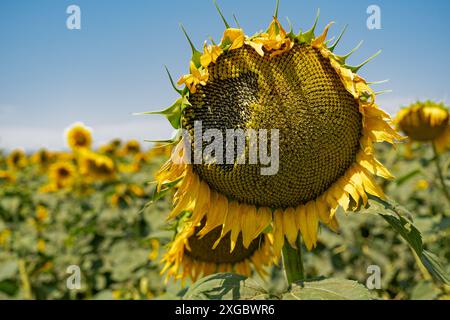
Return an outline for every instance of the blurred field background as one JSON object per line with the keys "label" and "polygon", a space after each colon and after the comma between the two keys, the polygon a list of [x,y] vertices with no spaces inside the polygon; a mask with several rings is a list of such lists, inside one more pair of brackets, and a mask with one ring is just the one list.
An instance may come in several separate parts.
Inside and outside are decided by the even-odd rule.
{"label": "blurred field background", "polygon": [[[179,299],[185,290],[179,283],[164,282],[164,276],[160,275],[160,261],[165,247],[173,235],[165,220],[170,209],[170,196],[152,202],[154,193],[153,174],[168,158],[170,150],[160,145],[149,147],[149,143],[116,139],[96,150],[56,152],[42,149],[34,153],[26,153],[20,150],[2,151],[0,155],[0,299]],[[359,213],[347,215],[340,211],[339,217],[341,234],[334,234],[325,228],[321,228],[318,248],[305,255],[306,272],[309,277],[330,276],[356,280],[364,284],[368,276],[367,269],[371,264],[380,266],[382,274],[382,289],[373,291],[375,295],[384,299],[450,299],[450,288],[435,283],[406,243],[377,215]],[[396,181],[382,182],[387,195],[411,211],[415,225],[421,230],[425,247],[438,255],[450,273],[450,246],[448,241],[450,233],[450,208],[439,186],[430,145],[399,145],[396,149],[383,145],[379,146],[378,157],[396,175]],[[255,280],[275,296],[285,286],[281,267],[273,266],[270,271],[270,277],[262,279],[255,275]],[[69,265],[78,265],[81,270],[81,290],[69,290],[65,283],[70,274],[66,272]],[[445,178],[449,179],[450,156],[448,152],[441,157]]]}

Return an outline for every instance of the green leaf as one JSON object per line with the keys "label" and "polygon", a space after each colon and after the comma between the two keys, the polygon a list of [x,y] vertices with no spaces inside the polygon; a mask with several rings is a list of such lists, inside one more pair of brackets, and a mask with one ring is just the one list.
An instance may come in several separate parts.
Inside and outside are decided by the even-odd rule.
{"label": "green leaf", "polygon": [[422,253],[423,249],[422,241],[422,237],[420,232],[411,222],[406,219],[402,217],[395,217],[391,215],[388,215],[380,213],[380,214],[390,225],[394,230],[402,236],[420,257]]}
{"label": "green leaf", "polygon": [[416,253],[423,264],[433,277],[436,280],[442,283],[449,284],[449,277],[439,261],[439,258],[429,251],[423,249],[423,246],[421,233],[415,226],[411,220],[404,217],[405,215],[411,218],[412,214],[402,207],[390,200],[384,200],[370,196],[369,207],[361,211],[363,212],[380,214],[384,219],[410,246]]}
{"label": "green leaf", "polygon": [[450,285],[450,280],[449,276],[444,269],[438,257],[432,253],[426,250],[423,250],[422,254],[420,257],[421,260],[424,265],[434,278],[443,283],[447,285]]}
{"label": "green leaf", "polygon": [[332,278],[318,281],[310,281],[300,282],[293,284],[291,290],[282,296],[282,300],[371,300],[372,298],[369,290],[361,284],[355,281],[343,279]]}
{"label": "green leaf", "polygon": [[268,295],[266,291],[259,286],[259,285],[243,276],[229,273],[221,273],[208,276],[198,281],[190,287],[183,298],[186,300],[248,300],[267,299]]}
{"label": "green leaf", "polygon": [[171,106],[161,111],[150,112],[138,113],[138,115],[156,115],[154,114],[164,115],[175,129],[179,129],[181,126],[181,118],[183,110],[190,104],[186,97],[182,97],[182,98],[177,99],[175,103]]}

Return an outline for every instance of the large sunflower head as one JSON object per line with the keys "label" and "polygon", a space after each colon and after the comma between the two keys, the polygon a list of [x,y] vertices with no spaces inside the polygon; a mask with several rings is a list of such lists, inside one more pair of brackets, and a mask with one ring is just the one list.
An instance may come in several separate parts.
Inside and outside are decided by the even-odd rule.
{"label": "large sunflower head", "polygon": [[357,72],[367,61],[356,67],[345,64],[349,55],[339,56],[333,52],[340,37],[332,46],[326,39],[330,23],[319,37],[315,35],[315,26],[307,32],[298,34],[285,31],[275,16],[267,31],[249,37],[239,28],[227,27],[219,44],[205,44],[203,54],[194,49],[189,72],[177,82],[186,86],[183,90],[178,90],[181,96],[171,107],[163,111],[173,126],[183,131],[170,160],[162,167],[157,176],[158,190],[176,188],[174,207],[168,218],[172,219],[189,211],[192,224],[197,227],[206,218],[204,233],[212,232],[217,228],[221,240],[230,237],[229,244],[232,250],[242,235],[243,247],[248,249],[253,240],[261,236],[268,225],[272,227],[274,253],[279,254],[286,239],[294,247],[300,232],[309,250],[316,246],[319,221],[335,230],[338,226],[335,215],[338,206],[351,211],[367,203],[368,194],[380,197],[385,196],[374,179],[375,175],[387,178],[393,177],[375,157],[373,143],[381,142],[393,143],[402,137],[392,128],[390,117],[376,105],[374,92]]}
{"label": "large sunflower head", "polygon": [[104,155],[99,154],[88,150],[83,150],[80,155],[79,159],[79,163],[80,173],[84,176],[86,180],[90,182],[103,181],[108,181],[114,179],[116,175],[116,167],[114,161],[110,158]]}
{"label": "large sunflower head", "polygon": [[76,123],[69,127],[66,131],[66,136],[67,142],[70,148],[75,151],[82,149],[89,149],[92,144],[92,130],[84,125],[83,123]]}
{"label": "large sunflower head", "polygon": [[261,275],[266,274],[265,267],[273,263],[273,255],[271,251],[270,240],[270,236],[262,234],[252,240],[250,244],[246,246],[244,245],[242,235],[239,236],[232,250],[230,252],[231,238],[229,234],[222,238],[222,231],[220,227],[216,227],[211,232],[205,233],[201,233],[205,226],[205,221],[196,226],[187,220],[178,227],[179,231],[162,260],[165,264],[162,273],[167,272],[167,280],[171,277],[184,280],[188,275],[194,281],[201,276],[205,276],[219,272],[236,272],[250,277],[252,267]]}
{"label": "large sunflower head", "polygon": [[450,127],[449,123],[450,119],[450,114],[447,108],[444,104],[430,101],[424,102],[417,102],[407,107],[400,110],[397,115],[395,120],[400,129],[413,141],[424,142],[433,142],[439,151],[443,151],[450,144]]}
{"label": "large sunflower head", "polygon": [[17,170],[22,169],[26,167],[28,163],[28,160],[24,150],[20,149],[15,149],[17,150],[14,150],[8,155],[7,160],[7,166],[13,170]]}

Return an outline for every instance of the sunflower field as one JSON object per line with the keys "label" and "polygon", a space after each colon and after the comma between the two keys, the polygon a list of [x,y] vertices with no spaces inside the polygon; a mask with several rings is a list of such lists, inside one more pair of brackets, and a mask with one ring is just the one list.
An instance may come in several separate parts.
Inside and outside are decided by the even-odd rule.
{"label": "sunflower field", "polygon": [[[430,100],[405,106],[393,117],[377,106],[375,84],[357,74],[373,57],[356,66],[348,65],[346,60],[355,50],[343,57],[333,53],[344,32],[332,39],[328,36],[331,23],[321,32],[316,31],[317,19],[309,31],[297,33],[285,30],[278,20],[278,5],[267,30],[248,36],[240,26],[231,27],[216,4],[226,29],[220,42],[205,42],[202,52],[198,51],[183,28],[192,52],[188,73],[175,82],[169,77],[179,98],[164,111],[145,113],[164,115],[178,133],[171,139],[150,144],[117,139],[97,148],[91,128],[77,122],[64,133],[69,151],[40,150],[32,153],[20,149],[0,151],[0,299],[160,299],[181,300],[242,299],[246,300],[369,299],[425,300],[450,299],[450,113],[448,105]],[[247,130],[242,150],[221,137],[231,130]],[[267,143],[267,129],[271,130],[270,142],[264,155],[261,130]],[[275,172],[267,172],[268,159],[278,161]],[[196,139],[210,132],[209,141]],[[278,159],[267,158],[267,153],[278,154]],[[219,161],[226,154],[227,162]]]}

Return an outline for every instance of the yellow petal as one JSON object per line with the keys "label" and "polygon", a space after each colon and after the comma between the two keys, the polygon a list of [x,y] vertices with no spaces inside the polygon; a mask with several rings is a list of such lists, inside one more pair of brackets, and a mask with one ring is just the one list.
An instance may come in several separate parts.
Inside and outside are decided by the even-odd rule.
{"label": "yellow petal", "polygon": [[324,224],[328,224],[331,218],[330,217],[330,210],[325,201],[323,197],[322,197],[316,201],[316,207],[319,218]]}
{"label": "yellow petal", "polygon": [[373,195],[381,198],[385,198],[385,194],[377,184],[375,180],[371,177],[371,175],[366,172],[364,168],[361,168],[360,173],[359,173],[366,191],[367,192]]}
{"label": "yellow petal", "polygon": [[300,205],[296,210],[296,216],[297,226],[301,232],[302,237],[305,244],[308,250],[312,250],[313,246],[313,242],[309,233],[307,219],[305,206],[304,205]]}
{"label": "yellow petal", "polygon": [[201,222],[206,213],[209,209],[211,201],[210,194],[210,189],[206,182],[202,181],[199,188],[198,193],[197,199],[194,211],[193,210],[192,218],[193,222],[195,225]]}
{"label": "yellow petal", "polygon": [[318,221],[318,216],[315,201],[310,201],[306,206],[306,215],[307,219],[308,233],[310,236],[312,243],[313,247],[315,247],[317,242]]}
{"label": "yellow petal", "polygon": [[311,46],[317,48],[322,47],[326,39],[328,32],[328,31],[330,27],[334,22],[330,22],[325,28],[322,34],[323,35],[321,35],[312,41]]}
{"label": "yellow petal", "polygon": [[332,220],[331,218],[330,224],[329,222],[328,227],[333,231],[337,233],[339,232],[339,224],[337,219],[335,215]]}
{"label": "yellow petal", "polygon": [[243,209],[241,213],[242,215],[242,228],[243,244],[245,248],[248,248],[251,243],[255,238],[254,236],[258,227],[258,217],[256,207],[252,205],[243,205]]}
{"label": "yellow petal", "polygon": [[296,226],[295,213],[295,209],[291,208],[289,208],[284,211],[283,216],[283,232],[285,235],[289,243],[293,248],[297,248],[296,243],[297,238],[298,234],[298,230]]}
{"label": "yellow petal", "polygon": [[177,204],[168,217],[168,220],[171,220],[178,216],[181,212],[186,211],[192,211],[195,207],[196,202],[198,193],[198,190],[200,185],[198,177],[195,174],[192,178],[192,181],[190,185],[189,191],[187,192],[182,196]]}
{"label": "yellow petal", "polygon": [[382,177],[386,179],[394,179],[394,178],[390,173],[379,161],[375,159],[373,155],[368,155],[362,151],[358,153],[357,158],[357,162],[363,167],[373,174]]}
{"label": "yellow petal", "polygon": [[255,230],[255,232],[252,236],[254,240],[257,237],[268,227],[272,220],[272,210],[266,207],[262,207],[258,209],[256,223],[257,227]]}
{"label": "yellow petal", "polygon": [[273,231],[274,241],[273,246],[274,252],[276,255],[280,255],[282,249],[284,244],[283,222],[283,212],[281,209],[277,209],[274,213],[274,218],[273,225],[274,233]]}

